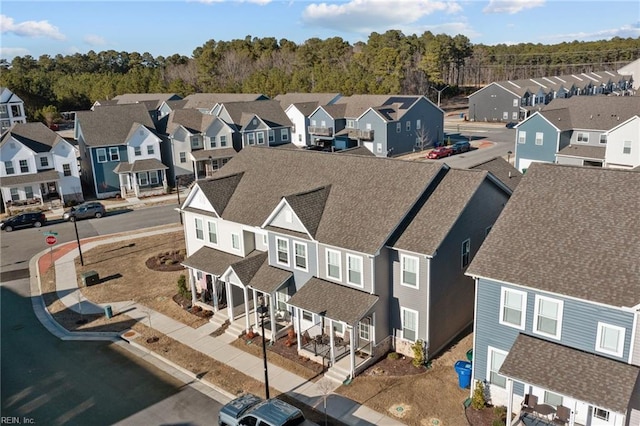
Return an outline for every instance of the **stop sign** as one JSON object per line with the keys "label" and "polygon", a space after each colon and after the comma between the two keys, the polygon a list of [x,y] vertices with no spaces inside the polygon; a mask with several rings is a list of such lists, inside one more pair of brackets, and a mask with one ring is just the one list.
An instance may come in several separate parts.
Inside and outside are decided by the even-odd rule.
{"label": "stop sign", "polygon": [[47,235],[45,240],[48,245],[52,245],[56,244],[57,240],[55,236],[51,235],[48,236]]}

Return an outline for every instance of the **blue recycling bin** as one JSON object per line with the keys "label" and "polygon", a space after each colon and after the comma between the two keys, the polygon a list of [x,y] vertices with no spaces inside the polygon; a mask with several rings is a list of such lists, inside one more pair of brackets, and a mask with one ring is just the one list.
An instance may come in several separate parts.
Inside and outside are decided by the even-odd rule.
{"label": "blue recycling bin", "polygon": [[113,315],[112,307],[109,305],[105,305],[104,308],[105,315],[107,319],[111,319]]}
{"label": "blue recycling bin", "polygon": [[454,368],[457,374],[460,388],[470,388],[471,378],[472,366],[471,362],[460,360],[455,363]]}

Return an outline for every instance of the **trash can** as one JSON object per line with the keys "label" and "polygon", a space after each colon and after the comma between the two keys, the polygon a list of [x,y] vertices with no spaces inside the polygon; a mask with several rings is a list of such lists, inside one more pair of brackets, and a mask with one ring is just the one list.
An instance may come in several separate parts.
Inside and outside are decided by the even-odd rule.
{"label": "trash can", "polygon": [[98,284],[100,280],[99,275],[96,271],[90,270],[92,271],[88,271],[81,274],[82,281],[82,285],[86,287],[86,286],[90,286],[96,284]]}
{"label": "trash can", "polygon": [[460,113],[460,118],[464,118],[464,113]]}
{"label": "trash can", "polygon": [[466,356],[469,362],[472,362],[473,360],[473,349],[471,349],[466,352]]}
{"label": "trash can", "polygon": [[460,388],[470,388],[471,378],[472,365],[469,361],[460,360],[455,363],[454,368],[458,376],[459,384]]}
{"label": "trash can", "polygon": [[111,305],[106,305],[104,308],[105,315],[107,319],[108,319],[112,318],[113,314]]}

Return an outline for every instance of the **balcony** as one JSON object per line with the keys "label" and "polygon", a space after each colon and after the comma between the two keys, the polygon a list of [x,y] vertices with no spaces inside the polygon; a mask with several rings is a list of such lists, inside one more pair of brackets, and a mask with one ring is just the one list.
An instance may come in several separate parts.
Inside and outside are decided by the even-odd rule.
{"label": "balcony", "polygon": [[322,136],[333,136],[333,128],[331,127],[323,127],[311,126],[309,127],[308,128],[308,133],[310,134]]}
{"label": "balcony", "polygon": [[349,129],[348,133],[348,137],[352,139],[357,139],[361,140],[370,141],[374,140],[374,130]]}

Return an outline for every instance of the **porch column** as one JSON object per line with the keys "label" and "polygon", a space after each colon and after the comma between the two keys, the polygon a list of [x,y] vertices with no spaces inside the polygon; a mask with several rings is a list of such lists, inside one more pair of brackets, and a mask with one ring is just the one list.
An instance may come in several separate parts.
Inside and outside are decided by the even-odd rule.
{"label": "porch column", "polygon": [[329,319],[329,326],[330,334],[329,332],[330,351],[330,355],[331,365],[335,365],[335,348],[333,326],[333,320]]}
{"label": "porch column", "polygon": [[195,303],[196,299],[196,290],[195,281],[193,278],[194,270],[190,270],[192,271],[188,274],[189,283],[189,287],[191,291],[192,297],[192,303]]}
{"label": "porch column", "polygon": [[218,298],[217,289],[218,277],[214,275],[211,275],[212,279],[212,296],[211,294],[212,300],[212,304],[214,309],[214,313],[218,311]]}
{"label": "porch column", "polygon": [[347,331],[348,331],[349,335],[350,363],[350,370],[351,378],[355,377],[354,371],[355,373],[355,340],[353,331],[353,327],[349,327]]}
{"label": "porch column", "polygon": [[250,308],[248,298],[248,291],[246,287],[243,287],[243,291],[245,310],[245,330],[249,331],[250,323],[250,317],[249,312],[250,314]]}
{"label": "porch column", "polygon": [[228,315],[230,322],[234,322],[233,309],[233,295],[231,289],[231,285],[228,281],[224,281],[226,289],[227,297],[227,307]]}
{"label": "porch column", "polygon": [[573,407],[571,410],[569,418],[569,426],[574,426],[575,424],[575,415],[577,411],[577,400],[574,400]]}
{"label": "porch column", "polygon": [[271,342],[275,344],[277,330],[275,318],[275,310],[272,301],[273,299],[269,293],[269,295],[265,294],[265,303],[267,303],[266,297],[267,298],[268,297],[269,314],[270,320],[271,338]]}
{"label": "porch column", "polygon": [[259,323],[258,320],[259,320],[258,315],[257,306],[258,308],[257,301],[257,291],[254,289],[252,289],[253,299],[253,307],[254,311],[253,315],[254,321],[254,325],[255,323],[257,327]]}
{"label": "porch column", "polygon": [[513,380],[509,378],[506,379],[507,403],[507,419],[508,419],[507,423],[511,425],[511,416],[513,404]]}
{"label": "porch column", "polygon": [[302,348],[301,345],[302,336],[301,331],[301,316],[300,309],[296,307],[294,307],[295,317],[295,327],[297,330],[298,337],[297,342],[297,348],[299,352]]}

